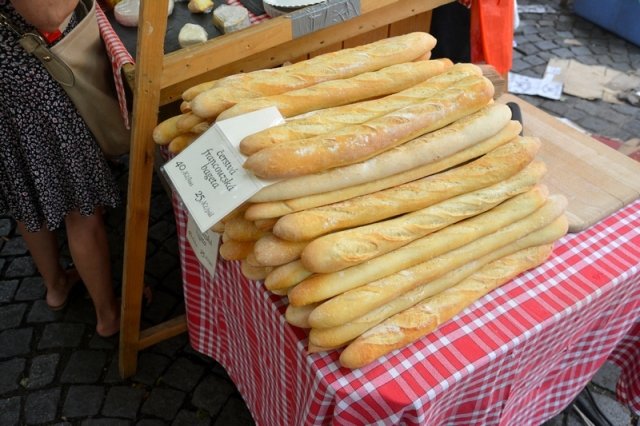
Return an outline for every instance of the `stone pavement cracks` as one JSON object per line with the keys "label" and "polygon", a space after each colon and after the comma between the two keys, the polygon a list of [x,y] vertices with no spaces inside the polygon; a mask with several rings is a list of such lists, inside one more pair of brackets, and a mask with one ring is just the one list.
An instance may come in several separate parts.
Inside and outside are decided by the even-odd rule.
{"label": "stone pavement cracks", "polygon": [[[95,320],[92,304],[82,289],[76,289],[67,308],[58,312],[49,311],[44,300],[44,287],[23,241],[11,219],[0,215],[0,426],[19,424],[76,425],[253,425],[253,420],[241,396],[221,366],[191,349],[185,335],[178,336],[140,352],[137,374],[125,381],[117,374],[117,338],[104,339],[94,334]],[[521,5],[541,4],[553,8],[555,12],[544,15],[523,14],[516,36],[513,71],[534,77],[542,77],[547,61],[552,57],[577,59],[587,64],[602,64],[623,71],[640,69],[640,48],[625,41],[572,14],[570,9],[561,7],[559,0],[519,1]],[[184,312],[175,228],[171,205],[161,185],[154,178],[145,282],[152,288],[152,301],[143,307],[143,326],[153,325]],[[607,138],[606,142],[615,148],[640,159],[640,119],[640,109],[626,104],[609,104],[603,101],[590,101],[566,95],[558,102],[528,95],[523,98],[555,116],[568,118],[587,131]],[[615,381],[619,371],[607,362],[589,384],[601,409],[616,426],[640,425],[638,418],[615,400]],[[119,292],[122,260],[124,212],[123,207],[108,212],[107,220],[113,256],[114,284]],[[570,407],[545,424],[549,426],[582,425]],[[112,166],[124,194],[128,173],[126,158]],[[565,44],[568,39],[577,40],[580,44]],[[66,254],[65,242],[61,235],[60,244]]]}

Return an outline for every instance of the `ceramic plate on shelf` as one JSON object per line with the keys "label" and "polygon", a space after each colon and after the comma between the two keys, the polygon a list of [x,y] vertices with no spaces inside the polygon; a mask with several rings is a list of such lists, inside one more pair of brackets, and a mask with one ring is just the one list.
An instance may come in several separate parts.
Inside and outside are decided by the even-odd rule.
{"label": "ceramic plate on shelf", "polygon": [[287,14],[299,9],[309,6],[325,2],[328,0],[263,0],[263,4],[265,12],[271,17],[275,17]]}

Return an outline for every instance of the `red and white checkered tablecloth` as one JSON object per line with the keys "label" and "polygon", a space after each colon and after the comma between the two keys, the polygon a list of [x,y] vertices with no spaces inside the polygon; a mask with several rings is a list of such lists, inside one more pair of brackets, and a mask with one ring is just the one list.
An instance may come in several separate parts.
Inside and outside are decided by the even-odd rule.
{"label": "red and white checkered tablecloth", "polygon": [[607,359],[622,368],[616,392],[618,399],[640,414],[640,199],[585,231],[565,236],[556,246],[552,259],[487,295],[430,335],[361,369],[349,370],[338,366],[338,351],[309,355],[305,351],[307,340],[304,332],[287,324],[284,317],[285,300],[266,291],[261,283],[245,279],[240,272],[238,262],[219,260],[215,277],[211,277],[198,262],[185,238],[186,214],[177,197],[174,202],[178,231],[190,342],[196,350],[219,361],[225,368],[243,396],[257,423],[262,425],[327,424],[384,425],[388,424],[509,425],[539,424],[558,413],[571,402]]}

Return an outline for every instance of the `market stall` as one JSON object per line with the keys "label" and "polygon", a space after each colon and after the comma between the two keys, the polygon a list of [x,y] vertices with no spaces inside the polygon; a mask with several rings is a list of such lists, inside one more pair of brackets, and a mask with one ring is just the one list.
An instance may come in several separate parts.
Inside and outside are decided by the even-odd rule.
{"label": "market stall", "polygon": [[[138,33],[145,35],[138,38],[134,70],[130,61],[131,57],[112,30],[105,37],[114,61],[114,68],[118,78],[123,70],[133,88],[132,141],[128,193],[137,196],[128,198],[123,283],[123,330],[120,341],[120,371],[123,378],[132,375],[136,369],[138,351],[185,330],[184,318],[178,318],[140,332],[140,320],[147,238],[151,181],[156,150],[151,137],[158,120],[159,107],[177,100],[182,92],[193,85],[225,75],[275,66],[288,62],[398,34],[428,29],[432,9],[451,0],[404,0],[364,0],[352,3],[358,5],[358,16],[344,15],[345,20],[339,17],[332,25],[303,34],[296,34],[289,16],[282,16],[259,23],[243,30],[212,39],[205,43],[165,54],[164,39],[167,29],[167,1],[148,2],[142,0]],[[352,7],[351,2],[333,2],[342,7]]]}
{"label": "market stall", "polygon": [[[266,290],[262,282],[245,279],[238,263],[219,260],[213,277],[194,255],[186,236],[187,215],[178,197],[174,199],[180,243],[190,339],[195,349],[219,361],[234,380],[259,424],[389,423],[396,424],[539,424],[566,408],[607,359],[622,368],[617,388],[618,399],[638,412],[640,399],[638,352],[640,296],[638,289],[640,247],[638,190],[621,182],[639,170],[634,162],[525,103],[507,95],[506,100],[520,102],[526,122],[525,133],[546,137],[541,156],[552,163],[547,182],[575,195],[569,208],[573,232],[557,242],[552,259],[485,296],[434,333],[361,369],[351,370],[340,366],[338,351],[309,354],[307,332],[290,325],[286,318],[287,300]],[[582,158],[568,160],[579,146]],[[618,181],[617,188],[607,186],[609,180]],[[599,206],[598,214],[587,206]],[[567,180],[566,169],[575,176]],[[580,187],[591,190],[580,195]]]}
{"label": "market stall", "polygon": [[[188,219],[185,208],[178,196],[174,196],[190,339],[195,349],[220,361],[236,384],[258,424],[389,423],[424,424],[514,423],[523,424],[543,422],[564,408],[608,358],[623,368],[617,392],[620,399],[639,412],[640,392],[637,338],[640,333],[638,319],[640,304],[638,260],[640,252],[638,186],[625,180],[638,172],[636,163],[600,148],[593,140],[553,121],[536,109],[513,98],[505,98],[521,104],[525,119],[525,134],[543,138],[541,155],[550,168],[547,185],[570,200],[565,213],[572,233],[557,241],[550,259],[486,295],[436,331],[353,369],[345,368],[337,350],[310,349],[306,330],[292,326],[286,317],[287,298],[268,291],[261,280],[249,280],[240,263],[218,259],[213,276],[198,260],[187,238]],[[144,198],[129,205],[128,228],[144,223]],[[133,163],[149,161],[151,148],[135,141]],[[161,86],[157,84],[139,89],[154,78],[140,82],[142,64],[136,64],[137,97]],[[129,190],[145,189],[145,178],[135,171]],[[125,266],[125,285],[131,285],[140,266],[130,265],[134,273]],[[135,297],[125,297],[125,313],[135,314]],[[127,356],[156,340],[149,338],[142,344],[134,342]],[[147,121],[135,131],[152,133]],[[142,247],[137,234],[132,247]],[[154,98],[152,105],[160,105],[160,98]],[[131,363],[121,371],[131,372]],[[165,99],[174,99],[168,90]],[[134,108],[134,120],[140,120]]]}

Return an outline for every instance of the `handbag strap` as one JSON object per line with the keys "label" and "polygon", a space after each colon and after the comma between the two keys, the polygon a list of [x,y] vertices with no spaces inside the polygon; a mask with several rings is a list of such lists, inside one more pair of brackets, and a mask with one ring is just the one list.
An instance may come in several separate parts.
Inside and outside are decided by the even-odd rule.
{"label": "handbag strap", "polygon": [[7,27],[16,34],[19,38],[18,42],[26,52],[36,57],[42,64],[57,82],[64,86],[71,87],[75,84],[75,78],[73,72],[67,64],[63,61],[48,48],[47,44],[39,34],[32,32],[22,32],[7,16],[0,12],[0,25]]}

